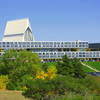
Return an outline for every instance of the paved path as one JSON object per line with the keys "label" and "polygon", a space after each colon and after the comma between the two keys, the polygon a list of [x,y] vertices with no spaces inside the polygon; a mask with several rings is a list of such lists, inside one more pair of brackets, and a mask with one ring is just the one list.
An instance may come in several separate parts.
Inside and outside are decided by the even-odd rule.
{"label": "paved path", "polygon": [[81,64],[87,67],[96,72],[100,72],[100,71],[86,64],[82,62],[81,63]]}

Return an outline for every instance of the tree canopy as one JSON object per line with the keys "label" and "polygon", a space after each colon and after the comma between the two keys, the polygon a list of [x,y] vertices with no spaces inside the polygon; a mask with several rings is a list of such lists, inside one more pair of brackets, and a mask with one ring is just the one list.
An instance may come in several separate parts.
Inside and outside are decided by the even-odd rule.
{"label": "tree canopy", "polygon": [[8,52],[7,50],[3,56],[1,56],[0,61],[1,65],[0,63],[0,74],[3,75],[8,75],[9,79],[10,79],[10,83],[8,84],[12,85],[12,83],[15,87],[19,84],[25,79],[23,78],[27,78],[33,76],[31,77],[36,76],[34,75],[38,72],[37,71],[41,70],[41,65],[40,61],[41,61],[37,54],[27,51],[24,50],[20,51],[12,50],[8,50]]}
{"label": "tree canopy", "polygon": [[82,64],[81,64],[79,59],[73,58],[74,59],[69,58],[65,55],[64,57],[63,55],[62,61],[58,62],[57,65],[58,74],[65,75],[71,75],[69,76],[80,78],[81,77],[85,77],[85,74],[82,68]]}

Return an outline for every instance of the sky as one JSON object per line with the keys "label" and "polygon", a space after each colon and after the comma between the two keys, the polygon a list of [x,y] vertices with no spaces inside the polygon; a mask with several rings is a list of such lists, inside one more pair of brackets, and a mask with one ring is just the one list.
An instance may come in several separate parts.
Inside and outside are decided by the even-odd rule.
{"label": "sky", "polygon": [[33,29],[33,34],[35,38],[36,41],[66,41],[83,40],[91,42],[100,42],[100,0],[0,0],[0,39],[2,39],[5,27],[7,21],[12,20],[20,19],[25,18],[29,18],[31,23],[32,31]]}

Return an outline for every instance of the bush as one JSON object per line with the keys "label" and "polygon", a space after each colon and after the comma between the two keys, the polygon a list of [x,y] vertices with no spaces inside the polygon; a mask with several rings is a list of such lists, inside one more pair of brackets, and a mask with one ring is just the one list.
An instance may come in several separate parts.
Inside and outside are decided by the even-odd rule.
{"label": "bush", "polygon": [[100,96],[98,96],[91,94],[87,94],[84,96],[80,96],[82,95],[72,93],[68,93],[67,95],[56,97],[58,98],[52,99],[55,100],[100,100]]}
{"label": "bush", "polygon": [[36,73],[36,79],[40,79],[49,80],[54,78],[58,75],[56,74],[57,70],[55,66],[48,66],[50,67],[46,66],[45,68],[47,69],[45,71],[41,70]]}
{"label": "bush", "polygon": [[[46,80],[38,79],[28,81],[26,87],[27,88],[24,92],[23,94],[24,96],[38,100],[43,100],[41,99],[46,100],[54,100],[50,98],[54,98],[58,96],[66,95],[67,92],[71,92],[82,95],[85,95],[88,90],[85,86],[80,84],[78,80],[69,76],[57,76],[57,77],[50,80]],[[38,97],[39,95],[39,99]]]}
{"label": "bush", "polygon": [[0,89],[6,89],[6,86],[8,82],[8,77],[3,75],[1,75],[0,78]]}
{"label": "bush", "polygon": [[84,79],[79,80],[80,83],[89,89],[90,93],[97,94],[95,95],[100,95],[100,77],[96,76],[87,75]]}

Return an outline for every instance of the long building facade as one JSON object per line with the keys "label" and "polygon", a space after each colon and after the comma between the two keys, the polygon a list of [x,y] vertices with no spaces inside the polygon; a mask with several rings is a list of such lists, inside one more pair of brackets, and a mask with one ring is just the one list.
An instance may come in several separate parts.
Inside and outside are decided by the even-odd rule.
{"label": "long building facade", "polygon": [[[0,47],[3,51],[2,50],[1,55],[7,50],[12,49],[21,50],[25,49],[23,50],[28,50],[38,54],[42,60],[47,61],[54,61],[59,60],[63,57],[62,56],[66,55],[71,58],[80,58],[82,60],[95,60],[99,61],[100,59],[100,53],[99,49],[95,48],[94,44],[93,43],[91,44],[86,41],[77,41],[79,40],[75,41],[35,41],[33,36],[32,35],[32,30],[28,19],[20,19],[22,20],[11,21],[8,23],[7,21],[7,23],[3,39],[4,40],[0,41]],[[13,26],[13,28],[11,31],[11,26]],[[20,27],[21,26],[23,27]],[[21,28],[23,29],[20,29]]]}

